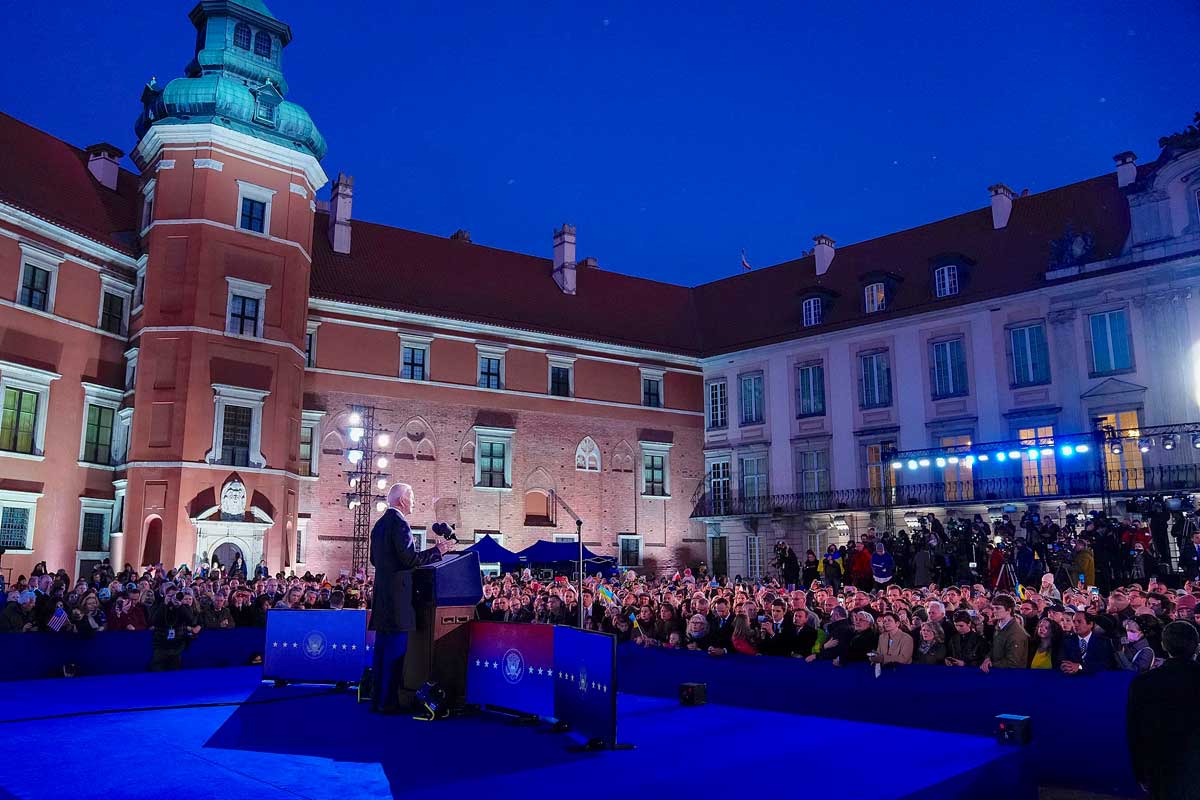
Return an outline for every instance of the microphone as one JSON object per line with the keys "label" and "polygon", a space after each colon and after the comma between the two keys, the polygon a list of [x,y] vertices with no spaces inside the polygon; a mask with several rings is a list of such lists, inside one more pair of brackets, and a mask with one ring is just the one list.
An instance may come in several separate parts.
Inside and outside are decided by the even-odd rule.
{"label": "microphone", "polygon": [[456,525],[443,522],[435,522],[432,526],[432,531],[443,539],[457,543],[459,543],[455,531]]}

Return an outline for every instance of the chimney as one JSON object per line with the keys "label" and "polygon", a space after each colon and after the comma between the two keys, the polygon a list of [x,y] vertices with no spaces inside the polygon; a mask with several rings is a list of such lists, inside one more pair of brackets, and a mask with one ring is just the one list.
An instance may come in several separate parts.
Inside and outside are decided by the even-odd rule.
{"label": "chimney", "polygon": [[342,254],[349,254],[351,247],[351,216],[354,180],[352,176],[348,176],[340,172],[332,186],[329,204],[329,227],[328,234],[331,246],[334,252]]}
{"label": "chimney", "polygon": [[592,257],[586,257],[577,261],[577,268],[583,269],[584,268],[598,269],[599,267],[597,258]]}
{"label": "chimney", "polygon": [[991,205],[993,228],[997,230],[1005,228],[1008,224],[1012,209],[1013,201],[1016,195],[1010,188],[1003,184],[998,183],[987,188],[991,194]]}
{"label": "chimney", "polygon": [[119,172],[119,160],[124,154],[121,150],[107,143],[98,143],[85,148],[88,155],[88,169],[97,182],[110,190],[116,191]]}
{"label": "chimney", "polygon": [[553,246],[554,262],[552,276],[563,293],[572,295],[576,294],[576,230],[574,226],[565,223],[554,232]]}
{"label": "chimney", "polygon": [[1137,157],[1132,151],[1125,151],[1112,157],[1117,164],[1117,178],[1119,187],[1124,187],[1130,185],[1136,180],[1137,173],[1136,161]]}
{"label": "chimney", "polygon": [[835,241],[826,235],[818,235],[813,238],[815,244],[812,251],[816,266],[816,274],[819,276],[823,275],[828,271],[835,254]]}
{"label": "chimney", "polygon": [[450,239],[453,241],[458,241],[466,243],[472,243],[470,232],[464,229],[458,229],[451,235]]}

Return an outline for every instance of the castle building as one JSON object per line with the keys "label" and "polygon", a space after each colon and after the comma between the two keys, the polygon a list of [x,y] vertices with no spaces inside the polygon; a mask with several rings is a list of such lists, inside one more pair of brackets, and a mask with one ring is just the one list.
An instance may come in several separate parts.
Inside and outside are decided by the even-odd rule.
{"label": "castle building", "polygon": [[[720,574],[761,574],[773,538],[818,547],[866,524],[896,525],[893,512],[911,508],[981,510],[997,504],[1094,501],[1096,487],[1058,479],[1072,471],[1054,458],[895,469],[903,451],[1015,440],[1043,450],[1104,420],[1121,432],[1197,419],[1195,286],[1200,235],[1200,150],[1194,136],[1175,137],[1152,165],[1121,154],[1116,173],[1027,197],[993,185],[990,207],[846,248],[821,235],[804,258],[693,288],[622,275],[578,254],[573,226],[554,227],[545,258],[489,248],[462,230],[443,238],[352,218],[354,179],[325,174],[326,143],[307,111],[289,100],[282,57],[293,33],[258,0],[202,0],[189,15],[199,36],[184,77],[144,87],[131,156],[137,175],[118,166],[124,152],[107,142],[82,149],[0,114],[0,397],[0,569],[26,575],[38,561],[79,574],[101,559],[137,565],[266,560],[271,570],[333,572],[351,566],[355,512],[348,490],[356,416],[368,408],[381,439],[377,480],[415,485],[417,536],[437,518],[457,523],[460,540],[490,535],[514,551],[540,540],[575,541],[577,527],[589,549],[654,572],[707,562]],[[1171,491],[1192,489],[1194,449],[1187,438],[1179,448],[1091,454],[1110,494],[1159,488],[1151,470],[1174,469]]]}

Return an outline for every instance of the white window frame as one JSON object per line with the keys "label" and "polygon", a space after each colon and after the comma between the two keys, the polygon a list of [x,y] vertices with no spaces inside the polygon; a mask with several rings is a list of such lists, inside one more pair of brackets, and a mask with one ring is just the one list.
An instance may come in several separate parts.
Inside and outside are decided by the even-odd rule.
{"label": "white window frame", "polygon": [[567,369],[568,373],[568,394],[566,397],[574,398],[575,394],[574,363],[577,357],[557,354],[548,354],[547,377],[547,393],[553,397],[563,397],[560,395],[555,395],[551,394],[553,369],[557,367]]}
{"label": "white window frame", "polygon": [[757,578],[762,576],[763,572],[762,547],[762,538],[758,535],[747,535],[746,540],[746,577],[751,578]]}
{"label": "white window frame", "polygon": [[145,297],[145,284],[147,272],[148,261],[145,255],[139,261],[136,273],[133,297],[133,306],[130,310],[131,316],[141,313],[144,307]]}
{"label": "white window frame", "polygon": [[[794,491],[797,495],[820,494],[828,493],[831,489],[831,450],[828,444],[809,443],[799,444],[793,448],[794,473],[793,478],[795,482]],[[811,453],[823,453],[824,468],[812,468],[808,465],[806,456]],[[815,488],[810,488],[807,483],[810,478],[818,484]]]}
{"label": "white window frame", "polygon": [[[825,390],[825,373],[823,360],[798,362],[795,366],[796,382],[796,397],[797,403],[796,414],[797,418],[821,417],[826,415],[828,408],[827,394]],[[819,411],[808,410],[803,409],[804,391],[807,385],[810,402],[815,398],[815,390],[819,389],[822,399],[822,405]],[[820,378],[819,382],[813,378],[815,370],[820,370]]]}
{"label": "white window frame", "polygon": [[[1046,376],[1043,380],[1033,374],[1033,353],[1030,341],[1029,331],[1036,328],[1041,328],[1043,340],[1047,342],[1047,361],[1049,357],[1049,342],[1045,322],[1039,320],[1032,322],[1014,325],[1007,329],[1008,335],[1009,365],[1012,373],[1014,386],[1021,387],[1043,385],[1050,382],[1050,375],[1049,362],[1045,366]],[[1018,331],[1024,331],[1022,348],[1024,352],[1027,371],[1025,375],[1018,374],[1017,365],[1017,357],[1018,349],[1016,336]]]}
{"label": "white window frame", "polygon": [[875,282],[864,286],[864,309],[867,314],[877,313],[886,309],[886,285],[882,282]]}
{"label": "white window frame", "polygon": [[212,384],[214,395],[214,413],[212,447],[205,457],[205,462],[211,464],[221,464],[224,416],[226,405],[250,407],[252,412],[248,462],[250,467],[261,468],[266,467],[266,460],[261,451],[262,421],[264,402],[271,392],[264,390],[257,390],[223,384]]}
{"label": "white window frame", "polygon": [[[315,368],[317,356],[318,340],[317,332],[321,324],[321,320],[308,320],[306,323],[306,341],[305,368]],[[308,346],[308,337],[311,336],[311,347]]]}
{"label": "white window frame", "polygon": [[[739,427],[751,427],[766,424],[765,408],[767,396],[765,376],[765,370],[756,370],[751,372],[743,373],[738,375],[739,401]],[[762,407],[758,409],[758,418],[747,418],[744,403],[743,381],[756,379],[760,380],[761,388],[759,403]]]}
{"label": "white window frame", "polygon": [[[739,497],[743,508],[754,513],[762,513],[766,509],[770,495],[770,458],[767,450],[756,449],[748,452],[739,453],[737,461],[738,467],[737,485]],[[753,473],[756,490],[753,494],[747,491],[747,478],[752,476],[746,472],[746,460],[751,460],[761,463],[763,471]]]}
{"label": "white window frame", "polygon": [[[620,533],[617,537],[617,556],[618,568],[635,568],[643,566],[644,562],[644,538],[641,534]],[[638,546],[637,550],[638,554],[637,563],[633,565],[626,565],[621,563],[621,557],[623,550],[622,543],[626,540],[632,540],[636,541]]]}
{"label": "white window frame", "polygon": [[308,547],[308,526],[311,520],[310,518],[302,517],[297,517],[296,533],[297,539],[296,543],[299,557],[294,560],[295,565],[302,566],[307,563]]}
{"label": "white window frame", "polygon": [[[226,276],[228,286],[226,316],[224,330],[226,335],[242,338],[262,339],[264,335],[266,300],[266,295],[271,286],[267,284]],[[231,328],[232,306],[235,295],[258,300],[258,311],[253,337],[243,333],[234,333]]]}
{"label": "white window frame", "polygon": [[[931,396],[934,400],[964,396],[969,394],[969,383],[967,374],[957,375],[955,369],[955,362],[951,355],[953,351],[953,346],[956,342],[963,353],[963,362],[964,370],[968,370],[965,337],[959,336],[930,342],[930,356],[935,378],[935,383],[931,387]],[[944,368],[948,383],[947,392],[939,392],[936,383],[936,378],[939,364],[943,359],[939,354],[940,350],[944,355]]]}
{"label": "white window frame", "polygon": [[127,463],[131,438],[133,407],[126,407],[118,410],[114,430],[113,444],[111,448],[114,465],[114,469],[119,469]]}
{"label": "white window frame", "polygon": [[561,543],[576,544],[578,541],[578,537],[576,533],[570,532],[555,532],[553,535],[553,543]]}
{"label": "white window frame", "polygon": [[0,457],[14,458],[37,461],[42,461],[45,456],[45,439],[47,418],[49,411],[49,402],[50,384],[54,381],[61,379],[61,374],[0,360],[0,403],[2,403],[5,391],[9,388],[23,389],[35,393],[38,397],[38,406],[34,434],[34,454],[29,454],[0,450]]}
{"label": "white window frame", "polygon": [[[125,392],[96,384],[81,382],[84,394],[78,461],[80,467],[114,469],[117,462],[116,455],[118,442],[120,417],[119,416],[120,406]],[[113,422],[112,439],[110,443],[110,459],[108,464],[85,461],[85,455],[88,409],[92,405],[113,410]]]}
{"label": "white window frame", "polygon": [[124,356],[126,361],[123,385],[125,394],[133,392],[136,386],[137,367],[140,351],[140,347],[132,347],[124,352]]}
{"label": "white window frame", "polygon": [[101,274],[100,278],[101,282],[100,300],[97,312],[96,327],[103,330],[104,300],[106,294],[111,294],[119,296],[123,300],[121,330],[116,333],[104,331],[113,335],[124,337],[128,335],[129,323],[133,300],[134,287],[123,281],[118,280],[110,276]]}
{"label": "white window frame", "polygon": [[[706,385],[705,397],[706,405],[706,430],[722,430],[728,428],[728,380],[722,379],[709,381]],[[721,395],[721,401],[718,403],[714,401],[714,391]],[[720,420],[718,425],[717,414],[719,410]]]}
{"label": "white window frame", "polygon": [[[115,500],[88,498],[81,497],[78,521],[74,577],[77,581],[80,576],[80,565],[82,560],[100,560],[110,557],[114,514]],[[84,517],[90,513],[103,515],[105,520],[104,527],[105,533],[108,538],[109,550],[84,550],[82,541]]]}
{"label": "white window frame", "polygon": [[[589,436],[585,436],[580,442],[576,451],[576,471],[594,473],[600,473],[602,470],[602,456],[600,448],[593,438]],[[593,449],[589,451],[584,451],[584,445],[590,442]],[[590,463],[594,457],[595,469],[591,468]],[[583,460],[584,466],[580,466],[581,456]]]}
{"label": "white window frame", "polygon": [[[476,386],[478,386],[482,371],[482,359],[487,358],[499,360],[500,385],[497,389],[490,387],[479,387],[494,391],[506,389],[506,359],[507,347],[481,344],[477,344]],[[428,374],[428,360],[426,370]]]}
{"label": "white window frame", "polygon": [[[431,381],[431,345],[433,337],[400,332],[401,349],[398,375],[403,379],[425,382]],[[404,351],[405,349],[422,350],[424,354],[424,378],[420,379],[412,378],[403,378],[404,360]],[[478,383],[478,369],[479,365],[477,361],[476,385]],[[503,383],[503,363],[501,369],[501,378]]]}
{"label": "white window frame", "polygon": [[[639,404],[649,408],[666,408],[665,387],[665,370],[648,367],[639,367],[640,378],[638,386],[639,392]],[[658,390],[659,406],[645,406],[645,381],[653,381],[658,383],[659,391]]]}
{"label": "white window frame", "polygon": [[[734,485],[732,467],[732,455],[724,455],[707,459],[705,474],[705,490],[709,496],[711,509],[720,516],[729,512],[734,496],[733,489]],[[725,490],[719,501],[717,499],[718,495],[714,488],[715,480],[723,481]],[[723,475],[717,476],[713,473],[718,465],[723,465]]]}
{"label": "white window frame", "polygon": [[[475,426],[476,449],[473,487],[476,491],[493,492],[512,492],[512,472],[513,454],[512,441],[515,429],[493,427]],[[482,443],[501,443],[505,445],[504,478],[505,485],[501,487],[481,486]]]}
{"label": "white window frame", "polygon": [[[672,490],[670,453],[673,443],[639,441],[641,453],[641,498],[649,500],[665,500],[670,499]],[[646,494],[646,482],[645,459],[647,455],[663,457],[663,480],[664,494],[660,495]]]}
{"label": "white window frame", "polygon": [[309,427],[313,429],[313,433],[309,467],[310,472],[309,479],[316,479],[318,475],[318,470],[322,420],[327,412],[320,410],[302,410],[301,428]]}
{"label": "white window frame", "polygon": [[[1132,335],[1132,317],[1127,307],[1121,306],[1088,313],[1086,334],[1090,364],[1089,371],[1094,375],[1098,376],[1127,373],[1136,369],[1136,363]],[[1115,351],[1113,347],[1113,332],[1111,322],[1112,315],[1118,313],[1123,314],[1125,327],[1125,338],[1129,354],[1129,365],[1119,367],[1115,365]],[[1093,333],[1092,320],[1096,317],[1103,317],[1105,321],[1106,337],[1108,348],[1108,358],[1111,368],[1101,371],[1096,358],[1096,340]]]}
{"label": "white window frame", "polygon": [[[113,480],[114,494],[113,515],[110,533],[110,543],[112,537],[123,536],[123,530],[126,517],[125,501],[127,494],[127,479]],[[129,413],[132,414],[132,408]]]}
{"label": "white window frame", "polygon": [[43,493],[8,490],[0,490],[0,513],[4,507],[22,508],[28,511],[28,515],[25,548],[11,548],[6,551],[8,555],[32,554],[36,523],[36,514],[38,501],[43,497]]}
{"label": "white window frame", "polygon": [[959,291],[958,266],[954,264],[949,264],[937,268],[934,273],[935,291],[936,297],[943,298],[957,295]]}
{"label": "white window frame", "polygon": [[[890,365],[890,353],[887,349],[862,352],[857,353],[858,363],[863,388],[858,399],[861,409],[871,409],[891,407],[895,401]],[[880,382],[879,377],[881,373],[875,369],[871,370],[875,388],[873,402],[868,403],[865,396],[867,371],[866,364],[866,359],[871,359],[873,367],[882,361],[883,372],[887,377],[889,390],[886,403],[881,402]]]}
{"label": "white window frame", "polygon": [[804,300],[802,304],[802,323],[804,327],[812,327],[821,324],[823,320],[823,305],[822,300],[818,297],[811,297]]}
{"label": "white window frame", "polygon": [[142,191],[142,203],[140,213],[140,233],[143,235],[153,222],[153,216],[155,193],[157,178],[151,178],[144,185]]}
{"label": "white window frame", "polygon": [[[57,284],[59,269],[65,258],[59,255],[32,246],[25,242],[20,242],[19,246],[21,252],[20,267],[18,271],[15,299],[18,306],[36,313],[54,314]],[[37,309],[24,305],[20,302],[25,270],[27,265],[33,266],[49,272],[47,305],[45,310]]]}
{"label": "white window frame", "polygon": [[[238,231],[260,237],[269,237],[271,233],[271,216],[273,201],[276,190],[254,184],[238,179],[238,194],[235,212],[234,226]],[[264,228],[261,233],[241,226],[242,207],[244,198],[259,201],[265,203],[264,218]]]}

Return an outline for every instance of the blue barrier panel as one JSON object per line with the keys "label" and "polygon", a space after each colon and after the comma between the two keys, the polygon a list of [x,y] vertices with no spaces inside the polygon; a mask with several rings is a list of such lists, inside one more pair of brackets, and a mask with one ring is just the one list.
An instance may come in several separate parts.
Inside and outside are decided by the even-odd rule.
{"label": "blue barrier panel", "polygon": [[[1031,716],[1034,742],[1027,749],[1030,767],[1039,782],[1114,794],[1137,794],[1127,752],[1124,718],[1131,673],[1118,671],[1069,677],[1057,672],[1034,670],[992,670],[988,675],[974,668],[911,665],[884,671],[877,680],[867,664],[835,668],[828,662],[807,663],[800,659],[733,655],[716,657],[690,651],[649,649],[626,643],[617,649],[622,692],[676,698],[680,682],[706,682],[709,702],[841,719],[981,735],[991,734],[996,714],[1009,713]],[[1101,746],[1106,757],[1096,758],[1096,746]]]}
{"label": "blue barrier panel", "polygon": [[263,666],[265,679],[323,683],[356,682],[360,679],[368,652],[366,638],[367,612],[363,610],[273,610],[268,612]]}
{"label": "blue barrier panel", "polygon": [[471,622],[467,670],[467,702],[506,709],[548,718],[554,717],[554,634],[555,628],[547,625]]}
{"label": "blue barrier panel", "polygon": [[555,626],[553,639],[555,680],[554,697],[555,717],[569,725],[571,730],[588,740],[598,740],[610,745],[616,743],[617,712],[616,705],[616,638],[608,634],[576,630],[568,627]]}

